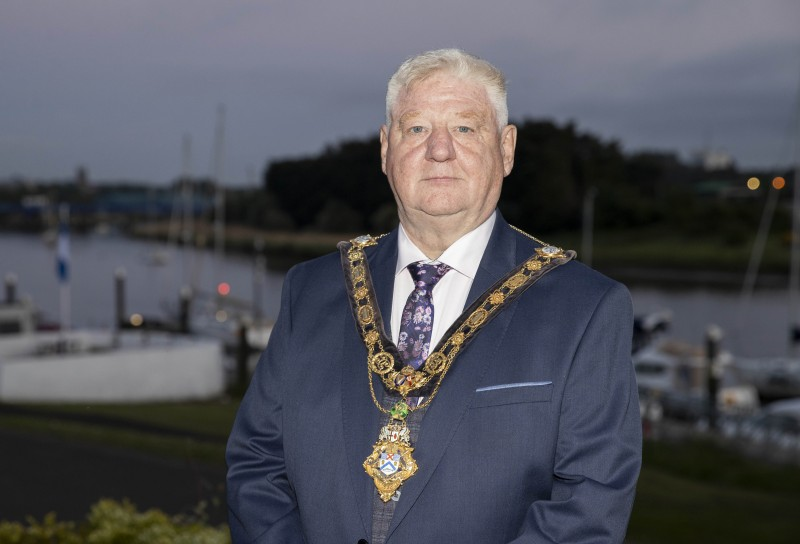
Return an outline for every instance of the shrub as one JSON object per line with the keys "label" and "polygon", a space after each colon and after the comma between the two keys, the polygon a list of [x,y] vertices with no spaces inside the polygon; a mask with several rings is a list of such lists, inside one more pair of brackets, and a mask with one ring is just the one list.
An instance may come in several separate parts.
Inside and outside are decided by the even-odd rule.
{"label": "shrub", "polygon": [[176,516],[172,517],[156,509],[139,512],[133,504],[126,500],[120,502],[104,498],[92,506],[85,522],[79,524],[74,522],[58,521],[55,513],[49,513],[39,522],[33,518],[28,518],[26,524],[14,522],[0,521],[0,544],[215,544],[231,544],[227,526],[211,527],[196,519],[190,519]]}

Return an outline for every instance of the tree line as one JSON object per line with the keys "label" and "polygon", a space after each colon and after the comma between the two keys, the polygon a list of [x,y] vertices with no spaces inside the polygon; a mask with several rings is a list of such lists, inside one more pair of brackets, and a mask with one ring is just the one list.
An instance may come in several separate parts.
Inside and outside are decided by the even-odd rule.
{"label": "tree line", "polygon": [[[526,119],[519,123],[514,169],[506,179],[498,207],[510,223],[536,235],[577,230],[582,226],[584,204],[592,203],[594,228],[635,230],[656,227],[689,237],[712,235],[731,245],[750,239],[764,207],[769,180],[776,175],[785,176],[787,188],[780,193],[780,204],[772,228],[789,231],[792,173],[789,167],[771,172],[741,172],[734,166],[710,171],[698,163],[683,162],[675,153],[652,151],[624,153],[619,142],[603,140],[568,123],[560,125],[548,120]],[[381,170],[378,135],[339,142],[312,156],[270,161],[264,168],[261,188],[225,188],[225,222],[266,230],[350,233],[385,233],[397,224],[396,208],[389,185]],[[135,183],[113,184],[88,183],[86,171],[70,182],[41,184],[0,183],[0,228],[37,231],[53,224],[56,203],[67,202],[72,206],[71,224],[89,229],[100,220],[112,221],[122,228],[144,222],[169,219],[174,214],[179,195],[187,183],[191,184],[196,217],[213,222],[216,184],[211,179],[178,179],[163,187]],[[744,185],[749,176],[760,176],[763,188],[749,192]],[[42,197],[45,204],[24,203]]]}
{"label": "tree line", "polygon": [[[499,208],[509,222],[534,233],[574,230],[581,227],[584,203],[589,199],[593,205],[595,227],[601,229],[632,229],[660,225],[690,235],[708,232],[710,227],[733,242],[741,240],[757,223],[766,191],[751,193],[745,189],[745,182],[750,175],[771,176],[769,172],[743,173],[733,166],[720,170],[710,171],[697,164],[682,162],[675,153],[649,152],[624,153],[617,141],[604,141],[594,135],[579,131],[573,123],[559,125],[551,121],[526,119],[518,124],[518,136],[514,169],[504,182]],[[263,175],[264,205],[272,219],[262,216],[265,226],[276,222],[285,228],[342,232],[383,232],[396,225],[396,211],[388,183],[381,170],[378,139],[377,135],[360,140],[350,140],[329,146],[316,156],[273,161],[266,168]],[[782,226],[788,225],[788,213],[784,211],[777,220]],[[792,178],[788,167],[785,176]]]}

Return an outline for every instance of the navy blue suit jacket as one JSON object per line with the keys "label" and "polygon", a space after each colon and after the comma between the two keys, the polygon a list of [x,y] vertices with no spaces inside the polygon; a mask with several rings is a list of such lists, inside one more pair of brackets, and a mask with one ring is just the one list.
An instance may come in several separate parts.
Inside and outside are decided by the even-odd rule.
{"label": "navy blue suit jacket", "polygon": [[[635,379],[631,361],[632,310],[628,291],[621,285],[573,261],[547,274],[487,325],[459,355],[423,418],[414,454],[420,469],[403,485],[386,544],[448,542],[473,543],[622,543],[632,506],[641,459],[641,428]],[[227,454],[229,520],[233,542],[335,544],[370,540],[374,486],[362,466],[377,437],[381,421],[369,393],[365,350],[351,315],[338,253],[295,266],[285,278],[279,318],[243,400],[230,437]],[[528,258],[540,244],[515,231],[499,216],[472,287],[467,305],[511,269]],[[382,314],[389,317],[398,244],[396,230],[366,250]],[[383,394],[379,380],[374,380],[377,395]]]}

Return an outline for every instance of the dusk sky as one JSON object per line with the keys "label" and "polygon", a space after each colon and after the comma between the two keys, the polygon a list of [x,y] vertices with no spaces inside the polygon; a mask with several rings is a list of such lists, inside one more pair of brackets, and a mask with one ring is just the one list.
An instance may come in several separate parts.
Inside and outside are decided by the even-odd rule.
{"label": "dusk sky", "polygon": [[572,119],[580,130],[620,143],[624,150],[676,151],[684,158],[703,147],[726,151],[743,167],[786,168],[797,156],[800,71],[800,0],[545,0],[472,1],[450,0],[356,1],[250,0],[3,0],[0,10],[0,180],[16,177],[43,180],[70,178],[79,166],[87,167],[91,180],[168,183],[183,171],[182,139],[191,137],[190,174],[211,175],[217,108],[225,107],[224,182],[230,185],[256,184],[269,160],[311,155],[346,138],[363,138],[375,134],[383,121],[385,82],[400,62],[417,52],[440,47],[460,47],[494,62],[508,76],[510,119],[550,119],[562,124]]}

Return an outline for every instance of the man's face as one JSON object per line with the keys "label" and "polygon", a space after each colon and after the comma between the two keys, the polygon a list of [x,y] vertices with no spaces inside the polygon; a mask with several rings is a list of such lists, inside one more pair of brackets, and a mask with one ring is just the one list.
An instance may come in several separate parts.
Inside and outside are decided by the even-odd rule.
{"label": "man's face", "polygon": [[382,166],[396,198],[401,223],[415,225],[433,218],[448,217],[467,232],[482,223],[493,211],[499,198],[503,179],[512,170],[516,128],[509,124],[499,132],[494,110],[482,85],[460,79],[448,73],[438,73],[400,93],[391,112],[391,127],[383,126],[380,133]]}

